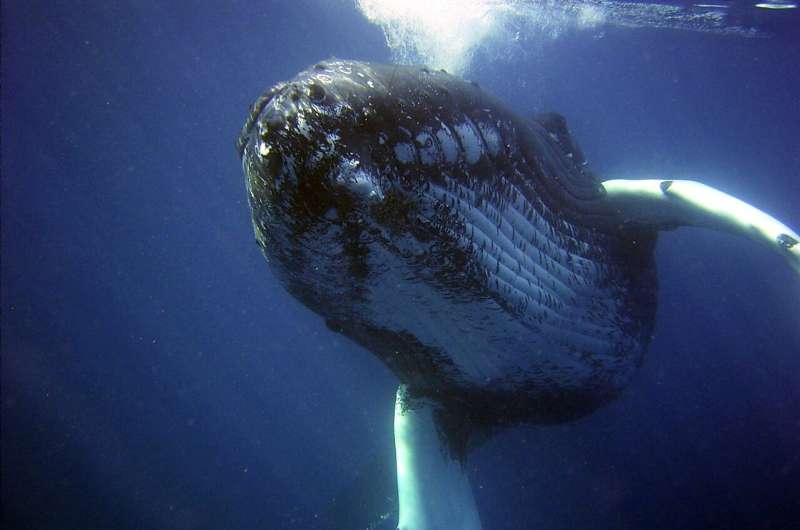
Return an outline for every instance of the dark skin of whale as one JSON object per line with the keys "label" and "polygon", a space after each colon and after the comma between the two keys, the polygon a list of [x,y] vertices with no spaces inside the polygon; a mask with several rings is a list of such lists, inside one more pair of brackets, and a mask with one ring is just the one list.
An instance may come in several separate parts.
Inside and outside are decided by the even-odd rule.
{"label": "dark skin of whale", "polygon": [[354,340],[384,362],[408,388],[411,395],[433,399],[443,405],[440,422],[455,440],[468,438],[457,433],[485,431],[520,422],[558,423],[589,414],[621,393],[641,363],[652,333],[656,306],[655,230],[627,225],[606,202],[600,180],[589,170],[561,115],[548,114],[532,119],[521,118],[477,85],[447,73],[414,66],[379,65],[352,61],[330,61],[316,64],[290,81],[270,89],[254,103],[237,143],[245,174],[255,236],[272,270],[291,294],[324,318],[329,328]]}

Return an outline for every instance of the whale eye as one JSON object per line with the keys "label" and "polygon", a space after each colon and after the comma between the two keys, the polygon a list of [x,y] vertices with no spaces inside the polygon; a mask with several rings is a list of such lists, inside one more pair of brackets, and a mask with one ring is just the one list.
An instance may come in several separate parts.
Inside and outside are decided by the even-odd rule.
{"label": "whale eye", "polygon": [[314,83],[309,85],[308,90],[308,95],[311,100],[316,103],[319,103],[323,101],[325,97],[325,91],[323,87],[319,85]]}

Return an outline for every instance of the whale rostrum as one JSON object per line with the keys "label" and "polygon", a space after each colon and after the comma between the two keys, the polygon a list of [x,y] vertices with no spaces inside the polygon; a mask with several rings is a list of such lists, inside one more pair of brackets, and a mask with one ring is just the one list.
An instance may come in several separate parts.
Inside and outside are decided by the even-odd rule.
{"label": "whale rostrum", "polygon": [[641,363],[651,336],[655,319],[657,280],[653,254],[658,232],[689,224],[742,234],[775,249],[800,273],[800,236],[782,223],[744,202],[698,182],[675,180],[600,180],[587,165],[562,116],[551,112],[532,119],[521,118],[475,84],[431,68],[333,60],[319,63],[265,93],[254,103],[238,140],[256,239],[276,276],[293,296],[324,318],[329,328],[354,340],[384,362],[401,381],[394,412],[400,530],[482,528],[462,461],[473,443],[500,428],[522,422],[557,423],[581,417],[608,403],[625,388]]}

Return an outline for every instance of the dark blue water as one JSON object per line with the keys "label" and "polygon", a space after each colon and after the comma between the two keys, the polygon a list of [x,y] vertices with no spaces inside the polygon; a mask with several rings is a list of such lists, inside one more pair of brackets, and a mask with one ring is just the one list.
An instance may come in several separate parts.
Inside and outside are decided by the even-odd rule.
{"label": "dark blue water", "polygon": [[[336,528],[348,510],[366,509],[375,463],[391,459],[394,379],[372,355],[327,330],[321,320],[289,297],[270,274],[253,240],[235,139],[251,101],[269,86],[329,56],[389,62],[383,35],[347,2],[3,2],[2,20],[2,527],[12,529],[163,529]],[[577,423],[554,427],[519,427],[486,442],[468,462],[486,530],[540,528],[800,528],[800,279],[769,251],[730,236],[685,229],[664,235],[657,249],[661,297],[654,343],[636,381],[615,404]],[[567,33],[512,61],[490,61],[491,53],[479,53],[470,75],[524,114],[554,109],[564,113],[596,172],[609,177],[693,177],[738,195],[796,228],[800,226],[800,20],[792,14],[769,19],[753,19],[771,38],[748,38],[682,31],[622,28]]]}

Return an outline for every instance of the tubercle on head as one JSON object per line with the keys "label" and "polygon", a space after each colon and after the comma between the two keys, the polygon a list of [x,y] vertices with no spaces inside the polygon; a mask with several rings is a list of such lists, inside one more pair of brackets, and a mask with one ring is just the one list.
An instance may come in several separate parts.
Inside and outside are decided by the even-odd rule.
{"label": "tubercle on head", "polygon": [[791,250],[794,246],[798,244],[798,240],[787,234],[781,233],[776,238],[778,245],[785,250]]}

